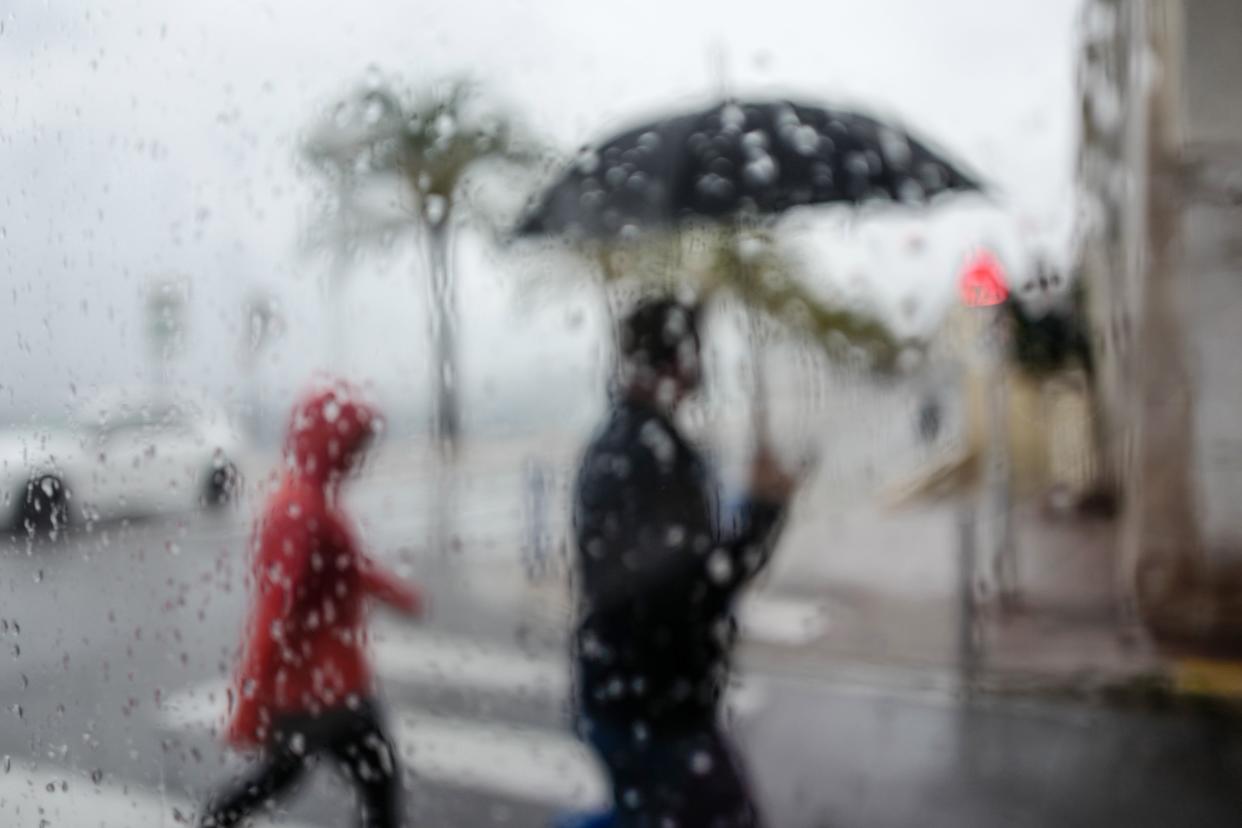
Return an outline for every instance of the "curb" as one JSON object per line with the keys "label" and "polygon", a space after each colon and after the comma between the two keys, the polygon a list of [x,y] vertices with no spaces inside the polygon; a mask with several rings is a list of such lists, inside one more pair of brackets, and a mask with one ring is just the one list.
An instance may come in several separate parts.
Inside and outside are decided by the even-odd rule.
{"label": "curb", "polygon": [[1167,667],[1126,676],[1103,677],[1096,675],[1084,675],[1053,677],[1042,675],[1004,673],[981,676],[970,684],[972,691],[987,695],[1070,701],[1112,708],[1149,712],[1206,714],[1219,715],[1242,722],[1242,662],[1185,660],[1170,663]]}

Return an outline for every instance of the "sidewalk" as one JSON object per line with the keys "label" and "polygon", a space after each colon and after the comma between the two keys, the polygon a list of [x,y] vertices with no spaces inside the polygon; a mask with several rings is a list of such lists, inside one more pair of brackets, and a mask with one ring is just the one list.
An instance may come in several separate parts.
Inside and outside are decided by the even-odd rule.
{"label": "sidewalk", "polygon": [[[861,508],[800,523],[787,538],[783,558],[764,590],[818,596],[828,608],[829,625],[825,635],[796,647],[751,647],[752,654],[769,664],[777,661],[793,672],[812,674],[865,671],[876,679],[967,687],[990,693],[1071,697],[1096,702],[1161,707],[1213,705],[1242,710],[1242,662],[1194,657],[1159,649],[1138,625],[1126,622],[1117,594],[1114,524],[1106,519],[1048,515],[1034,506],[1019,507],[1014,516],[1017,553],[1016,602],[1004,609],[995,600],[974,605],[974,623],[964,626],[956,525],[958,505],[949,503],[890,511]],[[987,566],[981,550],[979,566]]]}
{"label": "sidewalk", "polygon": [[[1242,670],[1235,663],[1180,659],[1159,651],[1140,632],[1123,624],[1116,601],[1110,525],[1107,521],[1049,518],[1030,508],[1015,515],[1018,544],[1018,600],[1014,608],[980,605],[969,631],[963,629],[958,567],[958,514],[954,504],[890,512],[874,506],[806,515],[803,503],[771,569],[743,609],[742,664],[792,675],[904,687],[971,688],[988,693],[1073,697],[1087,700],[1165,706],[1204,697],[1227,701],[1242,698]],[[568,587],[562,578],[525,586],[527,617],[563,618],[568,611]],[[772,607],[788,607],[794,625],[801,607],[805,635],[771,635],[746,622],[748,605],[770,616]]]}

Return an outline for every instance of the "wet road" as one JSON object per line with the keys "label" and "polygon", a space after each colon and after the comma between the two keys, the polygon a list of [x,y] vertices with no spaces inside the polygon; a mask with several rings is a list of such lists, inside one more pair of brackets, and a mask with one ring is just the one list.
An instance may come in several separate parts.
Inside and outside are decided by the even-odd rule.
{"label": "wet road", "polygon": [[[0,675],[0,749],[7,772],[0,776],[0,824],[19,826],[174,825],[189,815],[208,790],[240,767],[238,759],[221,750],[213,732],[223,710],[221,679],[230,672],[244,605],[241,581],[246,530],[241,515],[108,526],[35,549],[6,542],[0,579],[0,635],[6,664]],[[950,825],[954,826],[1237,825],[1242,764],[1239,742],[1207,723],[1181,718],[1009,700],[960,701],[947,689],[919,689],[899,673],[842,669],[835,680],[809,680],[755,668],[733,696],[737,731],[773,827]],[[468,825],[542,826],[557,812],[599,801],[605,792],[598,770],[566,730],[566,671],[559,642],[559,611],[522,602],[523,583],[505,584],[493,552],[476,560],[466,551],[450,563],[421,561],[380,524],[369,533],[381,550],[406,549],[398,564],[429,583],[435,614],[417,628],[378,612],[376,651],[393,730],[411,774],[407,798],[412,824],[429,828]],[[302,825],[349,825],[350,803],[338,778],[321,768],[294,804],[289,818]],[[759,640],[751,664],[764,663]]]}

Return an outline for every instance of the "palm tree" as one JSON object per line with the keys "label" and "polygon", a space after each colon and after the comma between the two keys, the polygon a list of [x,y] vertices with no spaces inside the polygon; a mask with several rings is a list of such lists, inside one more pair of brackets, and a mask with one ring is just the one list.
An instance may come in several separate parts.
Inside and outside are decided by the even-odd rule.
{"label": "palm tree", "polygon": [[483,106],[476,85],[458,79],[433,83],[414,96],[384,83],[370,86],[341,101],[313,131],[305,146],[306,156],[335,186],[339,195],[334,217],[341,243],[337,250],[373,244],[400,232],[403,227],[413,227],[424,258],[428,280],[430,327],[434,365],[433,438],[444,457],[454,456],[461,434],[456,334],[456,288],[453,261],[455,234],[471,205],[464,184],[485,165],[527,165],[537,158],[533,144],[517,137],[511,118]]}

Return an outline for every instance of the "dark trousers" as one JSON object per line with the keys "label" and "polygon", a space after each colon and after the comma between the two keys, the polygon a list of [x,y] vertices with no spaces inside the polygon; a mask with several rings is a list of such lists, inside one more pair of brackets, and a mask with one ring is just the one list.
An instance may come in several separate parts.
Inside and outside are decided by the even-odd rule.
{"label": "dark trousers", "polygon": [[249,815],[289,793],[311,765],[323,754],[335,760],[360,794],[360,818],[358,824],[364,828],[398,828],[401,824],[401,800],[400,769],[396,755],[385,733],[374,701],[365,701],[355,707],[334,708],[317,715],[284,716],[274,722],[273,736],[261,759],[242,779],[219,792],[211,800],[200,822],[202,828],[224,828],[237,825]]}
{"label": "dark trousers", "polygon": [[670,824],[683,828],[759,828],[762,823],[743,769],[725,735],[713,720],[691,721],[647,727],[628,722],[612,722],[597,719],[579,721],[579,730],[601,759],[609,774],[615,803],[615,827],[619,828],[661,828]]}

